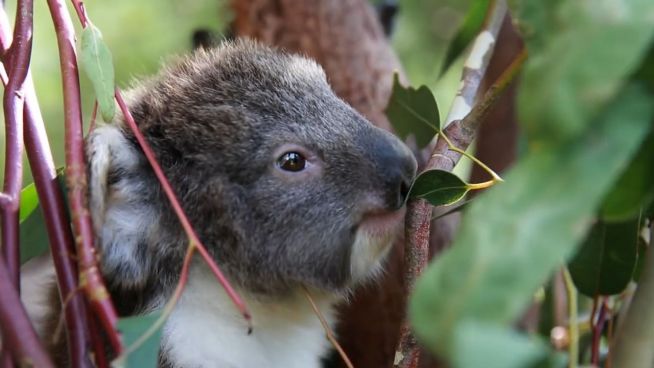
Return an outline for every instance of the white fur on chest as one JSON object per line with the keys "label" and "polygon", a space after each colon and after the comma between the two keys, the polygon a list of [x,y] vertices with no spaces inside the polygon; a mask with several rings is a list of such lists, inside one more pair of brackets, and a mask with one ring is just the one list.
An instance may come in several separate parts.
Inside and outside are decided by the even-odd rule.
{"label": "white fur on chest", "polygon": [[[170,361],[177,368],[295,368],[312,368],[319,367],[320,358],[324,355],[329,345],[322,327],[306,298],[301,294],[294,298],[281,302],[260,302],[243,295],[252,315],[254,326],[252,334],[248,335],[246,323],[217,282],[204,267],[196,265],[198,272],[192,272],[188,284],[182,297],[164,328],[162,346]],[[333,321],[332,302],[324,297],[316,300],[328,321]]]}

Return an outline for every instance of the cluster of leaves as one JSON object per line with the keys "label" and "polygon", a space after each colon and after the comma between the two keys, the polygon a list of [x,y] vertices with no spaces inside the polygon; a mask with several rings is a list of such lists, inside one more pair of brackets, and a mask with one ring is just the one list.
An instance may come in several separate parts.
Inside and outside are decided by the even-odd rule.
{"label": "cluster of leaves", "polygon": [[[426,346],[460,367],[508,367],[559,366],[562,360],[540,339],[531,338],[514,330],[511,325],[532,300],[535,292],[562,266],[567,263],[579,293],[592,297],[620,294],[639,275],[639,262],[649,247],[640,235],[647,218],[651,218],[654,193],[654,142],[652,127],[654,120],[654,59],[654,29],[651,24],[654,2],[643,0],[622,2],[608,1],[592,4],[570,0],[552,2],[513,1],[512,11],[525,39],[530,56],[523,73],[518,101],[519,115],[528,149],[506,176],[506,183],[493,188],[473,202],[465,212],[459,233],[452,248],[433,262],[418,282],[410,303],[410,314],[416,334]],[[402,137],[413,135],[419,146],[425,146],[439,130],[437,105],[427,88],[403,88],[396,81],[387,114]],[[419,176],[411,191],[413,196],[427,199],[434,205],[449,205],[465,195],[470,185],[450,173],[428,171]],[[483,1],[474,2],[448,57],[447,65],[462,50],[481,23],[480,11]]]}
{"label": "cluster of leaves", "polygon": [[[441,129],[439,112],[435,98],[429,88],[423,85],[417,89],[402,86],[399,80],[399,74],[394,74],[392,94],[387,107],[386,113],[396,132],[402,139],[406,140],[410,137],[415,139],[418,148],[425,148],[436,134],[447,140]],[[463,198],[470,190],[485,188],[501,180],[493,171],[473,157],[457,149],[448,141],[450,149],[456,150],[478,163],[492,175],[494,179],[487,183],[477,184],[469,184],[453,173],[437,169],[430,169],[420,174],[412,185],[409,197],[425,199],[435,206],[454,204]]]}

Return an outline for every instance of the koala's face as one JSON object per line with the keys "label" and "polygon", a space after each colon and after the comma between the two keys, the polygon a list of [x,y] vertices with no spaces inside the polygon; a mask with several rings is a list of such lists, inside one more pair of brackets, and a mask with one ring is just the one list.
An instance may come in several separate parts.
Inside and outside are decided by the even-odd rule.
{"label": "koala's face", "polygon": [[[375,127],[333,94],[320,67],[307,59],[280,53],[249,43],[236,43],[208,53],[201,53],[163,72],[160,77],[135,91],[130,107],[141,129],[151,144],[201,239],[230,277],[242,286],[255,291],[278,291],[302,284],[333,291],[346,287],[374,272],[402,228],[404,216],[404,201],[417,167],[411,152],[394,136]],[[106,215],[93,217],[101,234],[109,232],[98,223],[112,223],[111,207],[121,202],[126,211],[144,207],[138,220],[155,225],[141,225],[134,251],[122,258],[141,259],[133,267],[132,280],[152,278],[152,274],[161,274],[166,262],[174,262],[171,272],[177,272],[185,246],[183,234],[129,134],[121,130],[130,152],[141,158],[130,165],[118,164],[107,170],[110,180],[106,203],[98,209]],[[111,245],[101,238],[105,254],[112,254]],[[135,194],[136,186],[143,200],[125,200]],[[111,259],[106,259],[104,267],[111,274]],[[114,153],[113,162],[129,161]]]}

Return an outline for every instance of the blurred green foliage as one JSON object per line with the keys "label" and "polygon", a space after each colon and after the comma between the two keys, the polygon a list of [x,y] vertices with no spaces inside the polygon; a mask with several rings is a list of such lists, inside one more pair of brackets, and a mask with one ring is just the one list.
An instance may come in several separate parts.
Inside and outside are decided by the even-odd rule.
{"label": "blurred green foliage", "polygon": [[[221,33],[231,16],[225,0],[201,0],[187,1],[165,0],[113,0],[111,1],[88,1],[84,3],[92,21],[102,32],[106,42],[113,53],[117,85],[121,88],[128,88],[133,79],[153,74],[165,60],[172,55],[190,52],[193,31],[200,28]],[[46,2],[38,0],[35,4],[34,18],[35,26],[33,40],[33,53],[31,63],[32,73],[57,167],[62,166],[64,162],[63,102],[58,51],[54,30]],[[93,106],[93,90],[84,73],[80,73],[81,77],[83,104],[85,124],[88,124]],[[15,2],[7,2],[7,13],[12,23],[15,10]],[[72,7],[68,1],[68,7],[79,36],[80,26]],[[28,167],[26,163],[24,183],[32,182]],[[0,129],[0,146],[4,151],[4,129]],[[1,162],[0,178],[3,177],[4,162]]]}
{"label": "blurred green foliage", "polygon": [[[191,50],[192,31],[202,28],[220,34],[224,31],[231,17],[227,0],[198,0],[188,1],[166,0],[129,0],[95,1],[85,1],[87,11],[93,22],[102,32],[103,36],[113,55],[117,87],[128,88],[133,80],[155,73],[161,64],[173,55],[186,53]],[[449,40],[453,37],[468,8],[469,0],[448,0],[442,1],[420,0],[402,0],[400,4],[401,10],[397,16],[397,23],[392,38],[393,44],[411,81],[425,83],[434,93],[441,104],[448,106],[453,98],[458,84],[458,70],[455,66],[439,80],[439,73]],[[62,91],[56,39],[46,2],[35,2],[34,19],[35,23],[33,51],[31,66],[38,97],[45,121],[57,168],[64,164]],[[85,75],[81,73],[84,116],[87,125],[93,106],[93,94],[91,86]],[[15,11],[15,2],[6,2],[7,13],[12,22]],[[67,3],[79,36],[80,27],[71,5]],[[32,181],[28,166],[25,164],[24,184]],[[4,147],[4,130],[0,128],[0,147]],[[3,176],[4,162],[0,162],[0,181]]]}

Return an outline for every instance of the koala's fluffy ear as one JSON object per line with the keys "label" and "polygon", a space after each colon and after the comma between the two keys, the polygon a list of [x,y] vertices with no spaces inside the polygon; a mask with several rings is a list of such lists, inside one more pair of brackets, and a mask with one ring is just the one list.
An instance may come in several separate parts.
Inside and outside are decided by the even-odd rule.
{"label": "koala's fluffy ear", "polygon": [[89,168],[89,204],[98,246],[101,251],[101,260],[102,270],[112,284],[129,288],[138,287],[147,281],[150,267],[150,258],[147,253],[148,244],[156,230],[158,216],[148,196],[153,190],[147,187],[148,173],[144,172],[144,156],[125,137],[120,127],[113,125],[97,127],[87,138],[87,153]]}

